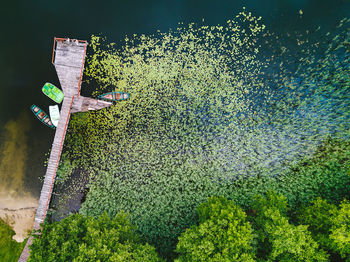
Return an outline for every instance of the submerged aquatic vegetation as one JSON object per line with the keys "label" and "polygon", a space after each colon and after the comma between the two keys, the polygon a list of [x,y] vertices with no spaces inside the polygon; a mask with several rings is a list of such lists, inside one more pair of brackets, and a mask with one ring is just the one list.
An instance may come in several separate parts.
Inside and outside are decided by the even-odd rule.
{"label": "submerged aquatic vegetation", "polygon": [[8,121],[4,126],[4,142],[0,149],[0,198],[6,198],[10,195],[12,196],[23,195],[25,190],[24,189],[23,181],[25,176],[27,166],[28,152],[27,132],[30,130],[30,124],[28,116],[25,112],[22,112],[16,120]]}
{"label": "submerged aquatic vegetation", "polygon": [[[132,221],[136,223],[142,236],[165,253],[173,248],[177,236],[196,219],[194,207],[209,196],[220,193],[231,198],[243,198],[236,203],[246,204],[249,197],[248,189],[254,189],[255,184],[264,191],[263,182],[272,187],[278,187],[279,179],[288,181],[287,170],[302,159],[312,154],[324,139],[329,135],[345,139],[349,138],[349,78],[340,76],[349,72],[348,49],[341,47],[329,50],[329,54],[318,54],[303,46],[306,40],[298,39],[299,54],[293,56],[294,50],[275,41],[276,36],[266,31],[259,19],[244,11],[224,26],[190,26],[154,36],[136,36],[126,39],[123,49],[116,49],[113,44],[105,45],[103,39],[93,36],[90,45],[93,51],[88,60],[86,75],[100,86],[99,92],[109,90],[130,92],[130,98],[111,107],[97,112],[80,113],[72,117],[65,146],[69,156],[75,164],[91,174],[90,191],[81,211],[85,214],[100,215],[104,210],[113,215],[122,210],[130,212]],[[348,36],[342,29],[350,23],[345,19],[339,30],[341,36],[333,41],[348,41]],[[295,180],[289,187],[282,181],[282,190],[296,192],[300,184]],[[326,72],[335,72],[337,76],[321,77]],[[289,61],[292,56],[301,65],[295,66]],[[344,59],[342,63],[330,62],[340,57]],[[289,194],[293,202],[295,195]],[[320,70],[318,65],[327,67]],[[326,43],[319,43],[325,48]]]}

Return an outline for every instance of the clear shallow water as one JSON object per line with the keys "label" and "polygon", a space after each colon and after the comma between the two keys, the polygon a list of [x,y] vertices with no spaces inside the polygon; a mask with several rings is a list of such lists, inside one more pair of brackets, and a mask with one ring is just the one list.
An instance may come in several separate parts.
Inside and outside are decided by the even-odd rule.
{"label": "clear shallow water", "polygon": [[[33,3],[26,1],[21,1],[6,3],[2,8],[4,13],[0,18],[0,23],[7,26],[1,28],[0,55],[0,74],[2,82],[0,89],[0,144],[1,152],[9,156],[4,163],[4,154],[0,158],[0,162],[3,168],[0,174],[1,182],[13,187],[15,192],[28,191],[38,196],[41,186],[39,177],[44,175],[45,171],[44,162],[55,132],[40,124],[29,112],[29,107],[33,102],[47,110],[51,103],[41,92],[41,86],[47,81],[59,85],[54,68],[51,64],[53,36],[76,38],[89,40],[91,35],[100,33],[119,45],[126,35],[139,34],[153,34],[158,30],[167,32],[170,28],[176,28],[179,22],[186,24],[193,22],[211,25],[224,24],[228,19],[232,19],[244,6],[256,16],[263,16],[263,22],[271,32],[291,32],[320,27],[325,33],[350,12],[350,3],[346,1],[279,1],[221,1],[217,3],[210,1],[176,1],[139,1],[128,3],[121,1],[116,1],[105,4],[101,4],[94,1],[84,1],[72,3],[68,1],[53,2],[39,1]],[[82,92],[87,92],[89,88],[83,85]],[[300,9],[304,11],[302,15],[298,14]],[[24,124],[28,128],[22,128]]]}

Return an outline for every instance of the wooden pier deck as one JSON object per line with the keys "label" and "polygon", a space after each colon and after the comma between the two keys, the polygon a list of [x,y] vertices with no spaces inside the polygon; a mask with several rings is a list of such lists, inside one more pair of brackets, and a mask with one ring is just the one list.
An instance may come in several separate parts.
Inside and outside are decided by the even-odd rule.
{"label": "wooden pier deck", "polygon": [[[85,59],[87,45],[87,41],[63,39],[64,38],[54,38],[54,44],[52,62],[55,67],[61,87],[64,93],[64,98],[60,113],[60,117],[54,138],[50,155],[36,213],[34,224],[34,229],[40,229],[40,224],[44,222],[50,201],[56,175],[56,171],[59,163],[67,128],[71,113],[82,111],[93,110],[100,109],[112,105],[110,103],[80,96],[80,92]],[[32,241],[30,237],[18,261],[21,262],[27,261],[29,254],[29,247]]]}

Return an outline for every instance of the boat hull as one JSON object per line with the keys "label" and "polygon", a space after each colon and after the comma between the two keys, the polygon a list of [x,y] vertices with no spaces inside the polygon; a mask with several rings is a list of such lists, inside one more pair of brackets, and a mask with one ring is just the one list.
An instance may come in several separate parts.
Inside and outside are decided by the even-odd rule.
{"label": "boat hull", "polygon": [[130,97],[129,93],[123,92],[110,92],[103,94],[97,97],[100,99],[107,101],[122,101],[128,99]]}
{"label": "boat hull", "polygon": [[45,84],[42,89],[42,92],[47,96],[57,103],[61,103],[63,101],[64,95],[62,91],[52,84],[50,83],[45,83]]}
{"label": "boat hull", "polygon": [[42,109],[37,106],[33,104],[30,109],[39,120],[40,121],[47,126],[53,129],[57,128],[53,125],[53,124],[50,118]]}
{"label": "boat hull", "polygon": [[52,122],[52,124],[56,127],[57,127],[60,116],[59,109],[58,105],[53,105],[55,106],[49,106],[49,110],[50,118]]}

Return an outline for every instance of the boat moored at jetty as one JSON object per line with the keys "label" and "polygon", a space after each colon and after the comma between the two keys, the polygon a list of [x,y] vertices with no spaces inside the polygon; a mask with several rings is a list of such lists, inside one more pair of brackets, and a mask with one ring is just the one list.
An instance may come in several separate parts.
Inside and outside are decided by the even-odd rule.
{"label": "boat moored at jetty", "polygon": [[61,103],[64,97],[64,95],[62,91],[58,88],[52,84],[50,83],[45,83],[45,84],[42,89],[42,92],[47,96],[57,103]]}
{"label": "boat moored at jetty", "polygon": [[52,122],[52,124],[56,127],[57,127],[59,119],[60,119],[60,114],[58,105],[52,105],[54,106],[49,106],[49,110],[50,118]]}
{"label": "boat moored at jetty", "polygon": [[31,107],[31,110],[38,119],[44,124],[53,129],[55,129],[55,127],[52,122],[50,118],[42,109],[37,106],[33,104]]}
{"label": "boat moored at jetty", "polygon": [[109,92],[98,96],[98,98],[107,101],[120,101],[128,99],[130,97],[129,93],[121,92]]}

